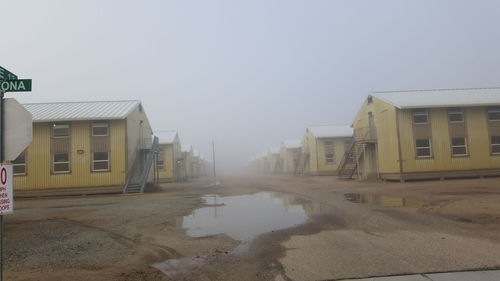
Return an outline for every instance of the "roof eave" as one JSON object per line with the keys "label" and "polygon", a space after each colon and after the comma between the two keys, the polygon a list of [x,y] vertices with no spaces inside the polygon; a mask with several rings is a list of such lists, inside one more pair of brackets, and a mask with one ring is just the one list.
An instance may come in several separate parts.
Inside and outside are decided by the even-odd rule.
{"label": "roof eave", "polygon": [[97,118],[74,118],[48,119],[39,119],[33,120],[33,123],[43,123],[60,122],[64,122],[81,121],[85,121],[104,120],[125,120],[126,118],[127,117],[123,117],[117,118],[116,117],[110,118],[106,118],[101,117]]}

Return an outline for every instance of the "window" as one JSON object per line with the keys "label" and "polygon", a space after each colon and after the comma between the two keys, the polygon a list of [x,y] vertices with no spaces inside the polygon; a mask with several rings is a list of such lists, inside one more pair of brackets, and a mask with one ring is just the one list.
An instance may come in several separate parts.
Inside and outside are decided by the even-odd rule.
{"label": "window", "polygon": [[24,152],[18,156],[13,162],[12,160],[13,168],[13,174],[16,175],[26,175],[26,161],[25,154]]}
{"label": "window", "polygon": [[108,136],[108,121],[92,121],[92,136]]}
{"label": "window", "polygon": [[413,120],[414,124],[427,124],[428,122],[428,112],[425,110],[417,110],[413,111]]}
{"label": "window", "polygon": [[500,121],[500,107],[492,107],[488,108],[488,120],[491,121]]}
{"label": "window", "polygon": [[491,139],[491,148],[492,154],[500,154],[500,136],[492,136]]}
{"label": "window", "polygon": [[164,171],[165,170],[164,161],[162,160],[157,160],[157,166],[158,170]]}
{"label": "window", "polygon": [[372,96],[368,96],[367,100],[367,104],[372,104],[373,102],[373,97]]}
{"label": "window", "polygon": [[452,152],[452,156],[465,156],[468,154],[467,151],[466,139],[464,138],[452,138],[451,140]]}
{"label": "window", "polygon": [[95,171],[109,171],[109,153],[107,152],[93,152],[92,155],[92,170]]}
{"label": "window", "polygon": [[449,121],[452,123],[459,123],[464,122],[464,116],[463,109],[459,108],[454,108],[448,110]]}
{"label": "window", "polygon": [[416,142],[416,155],[418,158],[422,158],[431,157],[431,144],[429,139],[417,139]]}
{"label": "window", "polygon": [[69,124],[54,124],[53,127],[53,137],[68,137],[69,135]]}
{"label": "window", "polygon": [[333,164],[334,162],[334,155],[330,153],[328,154],[326,154],[326,163],[329,164]]}
{"label": "window", "polygon": [[53,155],[53,172],[56,173],[66,173],[70,172],[70,167],[69,154],[67,153],[57,153]]}
{"label": "window", "polygon": [[325,155],[325,164],[329,165],[334,164],[335,159],[334,158],[334,145],[332,140],[326,140],[324,141]]}

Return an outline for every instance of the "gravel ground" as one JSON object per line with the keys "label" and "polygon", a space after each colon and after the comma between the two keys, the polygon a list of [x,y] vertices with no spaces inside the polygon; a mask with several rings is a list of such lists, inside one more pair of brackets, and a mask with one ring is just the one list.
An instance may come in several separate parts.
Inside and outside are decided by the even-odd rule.
{"label": "gravel ground", "polygon": [[[164,184],[155,192],[142,195],[120,195],[16,200],[15,214],[6,216],[5,253],[6,280],[313,280],[360,277],[498,267],[500,263],[500,231],[498,202],[500,198],[500,178],[486,179],[397,183],[339,181],[331,177],[249,176],[223,178],[220,186],[209,186],[209,178],[181,184]],[[301,204],[311,219],[305,224],[261,235],[252,242],[238,248],[239,242],[223,235],[194,238],[187,236],[182,226],[182,217],[204,205],[200,197],[206,194],[233,195],[252,193],[260,191],[277,191],[287,193],[286,200],[288,204]],[[408,202],[419,202],[416,207],[386,207],[375,204],[351,203],[343,196],[347,193],[352,193],[403,198]],[[168,276],[158,270],[158,263],[168,269]]]}

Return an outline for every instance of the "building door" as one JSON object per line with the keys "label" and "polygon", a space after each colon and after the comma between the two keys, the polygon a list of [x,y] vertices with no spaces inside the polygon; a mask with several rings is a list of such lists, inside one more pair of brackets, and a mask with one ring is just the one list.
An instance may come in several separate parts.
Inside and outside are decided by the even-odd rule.
{"label": "building door", "polygon": [[374,116],[373,116],[372,112],[368,112],[369,130],[369,131],[370,140],[375,140],[376,138],[376,129],[374,120]]}

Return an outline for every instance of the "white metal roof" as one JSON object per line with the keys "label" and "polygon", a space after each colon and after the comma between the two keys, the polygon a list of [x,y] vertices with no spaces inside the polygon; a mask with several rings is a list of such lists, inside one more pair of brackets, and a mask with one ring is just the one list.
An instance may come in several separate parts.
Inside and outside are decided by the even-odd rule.
{"label": "white metal roof", "polygon": [[280,153],[280,148],[278,147],[272,147],[269,149],[269,153],[272,154],[276,154]]}
{"label": "white metal roof", "polygon": [[103,101],[81,102],[66,102],[44,103],[34,103],[22,104],[33,116],[33,122],[73,121],[90,120],[103,120],[124,119],[136,108],[141,105],[139,100],[126,100],[122,101]]}
{"label": "white metal roof", "polygon": [[192,145],[190,144],[181,144],[181,151],[184,152],[191,152],[192,150]]}
{"label": "white metal roof", "polygon": [[174,142],[177,135],[177,132],[175,131],[155,131],[154,134],[156,136],[159,138],[159,143],[162,144],[170,144]]}
{"label": "white metal roof", "polygon": [[318,138],[339,137],[349,137],[353,135],[353,130],[350,125],[327,125],[323,126],[319,126],[309,127],[306,129],[311,132],[314,136]]}
{"label": "white metal roof", "polygon": [[282,142],[284,147],[287,148],[300,148],[301,146],[301,140],[286,140]]}
{"label": "white metal roof", "polygon": [[422,108],[445,107],[481,106],[500,105],[500,88],[477,88],[473,89],[452,89],[430,90],[401,91],[385,92],[375,92],[371,95],[400,109],[411,108]]}

